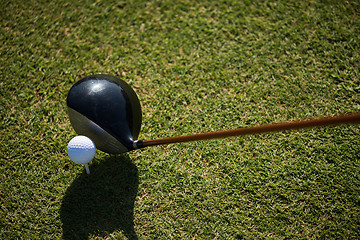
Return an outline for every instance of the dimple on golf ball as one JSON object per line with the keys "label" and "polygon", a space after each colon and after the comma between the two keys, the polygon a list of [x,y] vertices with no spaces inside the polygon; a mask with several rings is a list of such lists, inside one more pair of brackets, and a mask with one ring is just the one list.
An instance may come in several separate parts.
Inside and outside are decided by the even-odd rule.
{"label": "dimple on golf ball", "polygon": [[69,158],[74,162],[78,164],[86,164],[91,161],[94,157],[95,156],[96,148],[94,142],[89,138],[85,136],[76,136],[68,143],[67,150]]}

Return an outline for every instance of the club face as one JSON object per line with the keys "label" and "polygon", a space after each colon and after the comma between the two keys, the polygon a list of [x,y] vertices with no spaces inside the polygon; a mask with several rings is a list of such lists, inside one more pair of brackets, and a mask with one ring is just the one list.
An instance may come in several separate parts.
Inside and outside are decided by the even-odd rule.
{"label": "club face", "polygon": [[84,78],[77,82],[70,90],[67,97],[68,114],[72,125],[77,134],[87,136],[93,140],[97,148],[102,151],[115,154],[126,152],[134,149],[133,144],[140,132],[142,117],[141,106],[138,97],[131,87],[123,81],[115,77],[107,75],[93,75]]}

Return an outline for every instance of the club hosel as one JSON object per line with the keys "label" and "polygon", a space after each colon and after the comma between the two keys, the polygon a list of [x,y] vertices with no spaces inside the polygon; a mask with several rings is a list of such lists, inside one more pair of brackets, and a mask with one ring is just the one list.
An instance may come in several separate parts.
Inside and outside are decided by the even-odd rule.
{"label": "club hosel", "polygon": [[145,146],[143,144],[143,140],[136,140],[133,142],[133,146],[134,150],[144,148]]}

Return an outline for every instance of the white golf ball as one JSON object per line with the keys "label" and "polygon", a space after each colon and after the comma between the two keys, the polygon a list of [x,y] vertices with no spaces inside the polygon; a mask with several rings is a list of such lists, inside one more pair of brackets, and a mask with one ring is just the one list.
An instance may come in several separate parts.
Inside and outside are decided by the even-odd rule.
{"label": "white golf ball", "polygon": [[86,164],[91,161],[94,157],[95,155],[96,149],[95,145],[91,139],[85,136],[76,136],[68,143],[67,150],[69,158],[74,162],[78,164]]}

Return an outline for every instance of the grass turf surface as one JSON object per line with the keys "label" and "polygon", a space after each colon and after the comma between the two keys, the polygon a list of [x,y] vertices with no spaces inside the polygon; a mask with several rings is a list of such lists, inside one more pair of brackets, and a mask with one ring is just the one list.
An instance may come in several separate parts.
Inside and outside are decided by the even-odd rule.
{"label": "grass turf surface", "polygon": [[70,162],[66,152],[66,145],[75,134],[66,115],[66,94],[72,84],[86,75],[101,73],[119,76],[132,86],[141,100],[144,118],[140,138],[150,139],[241,127],[267,123],[340,114],[360,110],[359,88],[360,16],[360,1],[179,1],[63,1],[1,1],[0,54],[1,131],[0,190],[1,198],[0,239],[85,239],[147,239],[191,238],[200,239],[301,239],[360,238],[360,211],[360,149],[359,126],[345,126],[188,143],[151,148],[115,156],[98,152],[90,167],[92,174],[87,176],[83,168]]}

